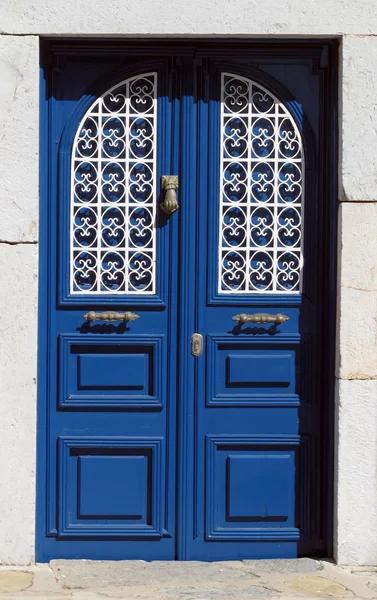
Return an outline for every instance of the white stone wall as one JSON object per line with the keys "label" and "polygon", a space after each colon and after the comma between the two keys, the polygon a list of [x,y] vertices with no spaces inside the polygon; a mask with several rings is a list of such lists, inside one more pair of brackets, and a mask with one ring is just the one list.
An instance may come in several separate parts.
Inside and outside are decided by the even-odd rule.
{"label": "white stone wall", "polygon": [[292,0],[270,0],[266,3],[259,0],[192,0],[188,1],[179,0],[98,0],[90,3],[80,0],[10,0],[0,4],[0,32],[11,34],[72,35],[113,35],[124,36],[155,35],[159,36],[174,35],[178,36],[217,35],[271,36],[286,35],[292,36],[355,35],[377,34],[377,15],[374,0]]}
{"label": "white stone wall", "polygon": [[39,46],[37,37],[0,36],[0,316],[0,558],[3,563],[28,563],[34,559],[35,505],[36,379],[37,321],[37,267],[38,175],[39,81]]}
{"label": "white stone wall", "polygon": [[338,262],[339,272],[336,409],[335,444],[336,448],[335,509],[335,557],[340,564],[377,564],[377,157],[377,38],[373,36],[344,36],[342,42],[342,54],[340,78],[340,140],[341,144],[340,167],[339,242]]}
{"label": "white stone wall", "polygon": [[100,0],[90,3],[79,0],[8,0],[0,3],[0,313],[0,558],[5,563],[29,563],[34,555],[35,467],[35,382],[36,378],[38,173],[38,90],[39,68],[38,35],[81,36],[248,36],[261,37],[294,36],[341,36],[340,77],[340,120],[339,291],[335,445],[335,557],[342,564],[377,564],[377,94],[377,13],[374,0],[295,0],[262,2],[258,0],[190,0]]}

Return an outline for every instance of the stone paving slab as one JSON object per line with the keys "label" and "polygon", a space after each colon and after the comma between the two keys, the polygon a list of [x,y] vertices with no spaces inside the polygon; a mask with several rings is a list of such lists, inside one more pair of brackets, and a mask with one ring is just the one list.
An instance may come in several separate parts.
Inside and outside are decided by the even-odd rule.
{"label": "stone paving slab", "polygon": [[281,573],[285,574],[296,573],[315,573],[315,572],[323,569],[323,565],[321,561],[308,558],[301,558],[296,560],[284,559],[258,560],[244,560],[240,562],[251,571],[259,574],[270,573]]}
{"label": "stone paving slab", "polygon": [[272,600],[291,600],[318,599],[327,600],[342,599],[346,600],[377,599],[377,567],[345,568],[337,567],[329,562],[307,559],[258,561],[250,560],[207,563],[202,562],[124,561],[54,560],[48,565],[38,565],[27,567],[0,567],[0,600],[104,600],[108,599],[143,600],[251,600],[258,598]]}
{"label": "stone paving slab", "polygon": [[32,585],[33,581],[33,573],[26,571],[17,571],[12,570],[8,571],[4,571],[0,572],[0,593],[7,593],[23,591],[27,589]]}
{"label": "stone paving slab", "polygon": [[185,562],[155,561],[151,562],[137,561],[59,561],[50,562],[51,568],[57,580],[64,587],[69,589],[82,588],[92,588],[94,583],[97,588],[110,587],[137,586],[152,586],[169,584],[173,581],[180,582],[184,581],[186,585],[202,582],[206,584],[213,583],[217,585],[223,585],[237,581],[251,583],[259,578],[244,567],[241,561],[236,561],[220,563],[198,562]]}

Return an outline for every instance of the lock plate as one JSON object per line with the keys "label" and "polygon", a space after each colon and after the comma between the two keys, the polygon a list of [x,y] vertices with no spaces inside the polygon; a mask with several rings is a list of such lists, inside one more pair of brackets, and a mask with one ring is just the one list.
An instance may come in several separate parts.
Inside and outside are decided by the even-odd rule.
{"label": "lock plate", "polygon": [[202,335],[198,333],[194,333],[191,337],[191,351],[192,355],[197,357],[201,355],[203,351],[203,337]]}

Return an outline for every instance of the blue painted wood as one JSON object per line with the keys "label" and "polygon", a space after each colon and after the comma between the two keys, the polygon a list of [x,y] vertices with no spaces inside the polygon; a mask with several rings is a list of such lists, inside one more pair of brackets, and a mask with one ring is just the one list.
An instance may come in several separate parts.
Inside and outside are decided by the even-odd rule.
{"label": "blue painted wood", "polygon": [[[47,169],[44,174],[42,209],[42,260],[40,356],[45,365],[41,372],[40,399],[39,430],[45,437],[39,448],[39,476],[37,557],[43,561],[58,557],[173,559],[175,555],[176,454],[174,426],[176,422],[176,321],[176,285],[177,257],[174,243],[177,217],[157,220],[157,293],[155,297],[70,297],[68,292],[69,194],[70,150],[78,123],[93,99],[117,81],[151,70],[158,72],[158,124],[157,181],[163,174],[172,172],[176,152],[173,125],[179,110],[179,103],[173,90],[174,76],[173,63],[163,56],[158,60],[152,56],[139,65],[132,59],[109,63],[106,56],[94,61],[88,56],[77,61],[61,56],[54,56],[55,64],[44,62],[42,91],[43,155]],[[141,318],[131,323],[87,323],[83,317],[85,313],[101,306],[105,309],[136,309]]]}
{"label": "blue painted wood", "polygon": [[78,366],[78,389],[105,389],[110,390],[116,388],[138,390],[143,390],[147,389],[148,366],[147,362],[148,358],[146,354],[131,354],[127,355],[101,354],[79,354],[77,358]]}
{"label": "blue painted wood", "polygon": [[[209,541],[240,542],[252,541],[254,547],[256,541],[283,542],[300,539],[301,532],[295,521],[295,476],[296,454],[304,441],[299,436],[279,435],[275,436],[237,435],[231,436],[207,436],[207,470],[206,490],[207,496],[206,508],[207,512],[205,540]],[[242,554],[241,545],[238,552]]]}
{"label": "blue painted wood", "polygon": [[[267,451],[261,452],[257,450],[243,454],[230,454],[227,458],[227,502],[226,521],[243,523],[247,522],[268,528],[280,526],[289,522],[289,517],[294,515],[294,482],[295,476],[294,453],[287,451]],[[240,489],[245,489],[244,493],[240,495]]]}
{"label": "blue painted wood", "polygon": [[295,376],[295,371],[292,354],[276,354],[268,350],[263,354],[259,354],[252,350],[248,355],[240,354],[231,354],[226,357],[227,369],[227,378],[226,382],[228,386],[236,385],[239,389],[243,383],[243,387],[287,387],[292,380],[292,376]]}
{"label": "blue painted wood", "polygon": [[[323,71],[320,66],[321,43],[305,50],[276,47],[203,43],[152,45],[94,45],[56,42],[50,44],[43,64],[41,88],[41,211],[38,456],[37,559],[44,562],[53,558],[222,560],[246,558],[289,557],[325,552],[320,510],[326,491],[320,474],[324,469],[322,424],[324,420],[323,372],[325,337],[321,328],[323,267],[327,260],[319,217],[324,215],[323,175],[316,158],[326,147],[323,136]],[[122,79],[152,70],[159,72],[157,175],[179,173],[179,211],[168,220],[160,212],[157,222],[157,293],[155,297],[72,297],[68,291],[68,246],[70,149],[80,118],[96,96]],[[306,270],[303,295],[218,296],[217,291],[217,257],[220,131],[219,126],[220,74],[222,70],[258,80],[286,103],[304,136],[308,171],[305,240]],[[98,308],[137,309],[140,319],[128,324],[85,323],[83,313]],[[243,312],[284,312],[291,320],[278,326],[235,326],[232,317],[240,306]],[[190,336],[196,331],[204,336],[203,354],[195,359],[190,352]]]}
{"label": "blue painted wood", "polygon": [[[315,179],[315,148],[319,135],[319,121],[314,119],[314,131],[303,113],[316,102],[317,118],[320,110],[319,85],[310,68],[304,69],[293,64],[284,69],[284,83],[279,82],[279,66],[273,79],[265,69],[263,61],[258,62],[258,71],[247,61],[212,56],[203,60],[197,92],[201,135],[198,145],[198,209],[201,215],[196,224],[199,252],[196,295],[197,317],[196,328],[205,338],[204,354],[196,360],[195,399],[192,411],[195,434],[192,453],[194,457],[193,523],[188,522],[186,557],[190,559],[219,560],[246,558],[291,557],[323,551],[319,506],[321,502],[320,453],[322,407],[319,401],[321,375],[319,360],[320,348],[318,266],[311,258],[316,253],[317,225],[314,215],[321,200],[318,196],[319,180],[306,188],[305,218],[313,231],[305,237],[305,276],[303,294],[296,296],[267,294],[234,296],[217,293],[218,259],[217,253],[219,212],[220,78],[222,71],[238,74],[259,82],[287,104],[305,139],[306,166]],[[232,318],[238,312],[283,312],[290,320],[278,326],[234,325]],[[286,88],[295,79],[295,100]],[[295,78],[300,71],[301,82]]]}
{"label": "blue painted wood", "polygon": [[[59,336],[59,361],[58,365],[59,375],[58,402],[61,409],[97,408],[150,409],[162,409],[166,393],[166,383],[163,376],[167,369],[167,352],[165,335],[137,335],[117,336],[115,345],[113,335],[103,334],[99,337],[95,335],[84,337],[77,333],[72,335],[66,334]],[[81,362],[91,356],[91,362],[96,361],[93,367],[96,371],[91,380],[87,380],[84,386],[81,381]],[[139,369],[131,376],[138,378],[139,384],[126,386],[116,379],[118,370],[118,377],[127,378],[130,384],[130,360],[138,360]]]}
{"label": "blue painted wood", "polygon": [[147,522],[148,498],[148,456],[142,456],[112,455],[96,456],[85,455],[78,458],[79,486],[78,484],[79,500],[78,513],[81,518],[87,518],[98,519],[103,518],[122,521],[131,520]]}
{"label": "blue painted wood", "polygon": [[[163,483],[166,476],[164,462],[164,438],[127,436],[128,437],[101,436],[69,437],[61,436],[58,441],[59,447],[58,473],[59,477],[58,496],[58,539],[76,539],[75,550],[79,554],[82,539],[92,538],[94,547],[96,539],[110,538],[120,540],[135,538],[141,541],[145,538],[162,539],[164,535],[163,522],[165,501]],[[84,461],[89,457],[94,457],[99,468],[99,473],[89,482],[88,468]],[[110,489],[101,489],[100,484],[101,472],[104,483],[113,479],[124,481],[110,482]],[[81,496],[83,492],[83,503],[93,514],[83,514],[81,508]],[[101,493],[92,505],[89,497],[92,493]],[[105,460],[110,473],[104,477],[103,473]],[[111,497],[112,492],[121,494],[115,503]],[[123,543],[118,552],[124,551],[131,545]],[[134,457],[143,458],[142,462],[136,463],[131,461]],[[119,514],[114,513],[122,506]],[[121,458],[130,460],[119,462]],[[142,469],[136,475],[137,468]]]}
{"label": "blue painted wood", "polygon": [[[209,334],[206,341],[206,406],[230,407],[243,406],[299,406],[301,394],[308,381],[302,379],[301,370],[295,367],[301,361],[308,361],[308,339],[295,334],[283,335],[266,340],[264,335],[257,336],[253,335],[235,336],[229,334],[225,336]],[[252,362],[246,376],[240,372],[238,376],[239,380],[236,385],[231,379],[230,369],[231,363],[229,357],[234,361],[241,356],[243,365],[248,360]],[[280,375],[282,367],[281,357],[285,363],[284,374]],[[271,365],[271,357],[276,357]],[[219,373],[224,373],[224,377],[219,377]]]}
{"label": "blue painted wood", "polygon": [[179,141],[180,155],[182,168],[181,177],[181,200],[179,243],[181,272],[179,292],[179,302],[180,312],[178,324],[180,360],[180,372],[178,393],[179,397],[178,449],[179,457],[177,505],[177,559],[186,561],[189,541],[192,535],[193,516],[196,510],[196,504],[186,500],[192,497],[192,490],[196,488],[196,474],[195,451],[196,425],[192,418],[194,407],[195,383],[195,360],[191,353],[189,340],[196,329],[195,303],[197,276],[198,238],[192,234],[197,228],[198,217],[193,185],[201,177],[197,170],[197,133],[196,108],[193,95],[194,75],[192,60],[187,59],[183,62],[186,72],[182,82],[182,105],[181,109],[182,129]]}

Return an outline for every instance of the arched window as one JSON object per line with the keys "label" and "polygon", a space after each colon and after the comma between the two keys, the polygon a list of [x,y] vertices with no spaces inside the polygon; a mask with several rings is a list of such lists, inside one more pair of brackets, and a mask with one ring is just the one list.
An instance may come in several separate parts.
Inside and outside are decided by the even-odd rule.
{"label": "arched window", "polygon": [[262,86],[246,78],[228,73],[222,73],[221,124],[222,138],[220,159],[221,163],[219,243],[219,263],[218,292],[224,294],[267,293],[299,293],[302,264],[302,232],[304,177],[304,161],[301,135],[295,122],[284,104]]}
{"label": "arched window", "polygon": [[157,73],[147,73],[126,80],[107,91],[92,104],[79,125],[72,149],[71,164],[71,225],[70,288],[72,294],[155,294],[155,251],[156,167]]}

